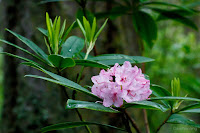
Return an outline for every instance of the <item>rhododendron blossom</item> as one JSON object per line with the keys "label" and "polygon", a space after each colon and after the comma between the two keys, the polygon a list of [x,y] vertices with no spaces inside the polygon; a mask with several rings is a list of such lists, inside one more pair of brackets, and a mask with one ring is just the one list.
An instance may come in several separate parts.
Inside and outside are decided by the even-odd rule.
{"label": "rhododendron blossom", "polygon": [[99,98],[103,99],[103,105],[107,107],[113,105],[117,107],[119,107],[123,105],[124,100],[128,103],[135,101],[139,101],[143,100],[148,99],[149,95],[151,95],[152,91],[150,89],[150,80],[145,79],[145,77],[142,73],[141,69],[136,66],[132,67],[131,63],[129,61],[125,61],[123,65],[121,66],[117,63],[112,67],[106,71],[105,70],[101,70],[99,75],[95,76],[94,75],[91,79],[94,84],[92,87],[92,93],[99,97]]}

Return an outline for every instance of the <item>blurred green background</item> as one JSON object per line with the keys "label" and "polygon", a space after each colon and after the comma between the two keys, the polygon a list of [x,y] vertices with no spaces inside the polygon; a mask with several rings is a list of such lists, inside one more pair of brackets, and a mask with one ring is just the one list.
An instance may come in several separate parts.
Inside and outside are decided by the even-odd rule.
{"label": "blurred green background", "polygon": [[[96,47],[98,54],[111,53],[118,53],[130,55],[143,55],[155,59],[155,61],[145,65],[146,69],[146,74],[149,75],[151,82],[162,86],[169,90],[171,80],[175,77],[179,77],[181,81],[181,96],[186,96],[200,98],[200,37],[199,30],[196,31],[180,23],[170,20],[158,22],[158,36],[153,47],[142,52],[140,39],[134,30],[131,17],[128,14],[109,21],[105,29],[101,34]],[[79,120],[73,111],[68,111],[64,110],[65,101],[60,97],[61,93],[58,86],[46,82],[33,79],[24,78],[24,74],[42,74],[36,70],[20,65],[21,61],[0,55],[0,122],[2,133],[36,133],[43,127],[52,124],[68,121],[74,121]],[[18,0],[0,0],[0,38],[10,39],[20,46],[24,46],[21,42],[9,36],[4,30],[4,28],[9,28],[31,39],[42,48],[45,48],[42,34],[39,33],[36,28],[41,27],[45,28],[45,12],[48,11],[51,17],[59,15],[63,18],[67,19],[67,24],[70,25],[76,18],[77,11],[80,10],[80,6],[74,1],[68,1],[39,4],[40,0],[32,0],[28,1]],[[120,125],[116,115],[81,110],[85,118],[92,121],[99,121],[102,123],[110,123],[116,125]],[[86,9],[93,13],[101,11],[107,11],[111,10],[113,6],[111,0],[105,1],[98,1],[88,0]],[[181,125],[171,125],[167,124],[159,131],[162,133],[199,133],[199,129]],[[157,111],[153,111],[147,110],[148,117],[152,133],[155,131],[155,130],[165,118],[167,114]],[[99,73],[99,69],[87,68],[84,73],[84,77],[81,83],[82,85],[91,84],[90,77]],[[128,109],[129,112],[138,123],[141,128],[144,127],[143,115],[141,109]],[[168,2],[180,5],[186,5],[195,2],[200,2],[197,0],[159,0],[163,2]],[[76,78],[76,74],[80,71],[80,67],[74,69],[70,68],[64,72],[67,78],[73,80]],[[4,44],[0,44],[0,51],[10,51],[16,54],[22,55],[22,53]],[[200,13],[189,17],[200,29]],[[195,122],[200,123],[200,114],[187,114],[188,117],[193,119]],[[117,132],[108,129],[92,127],[95,132]],[[86,132],[81,128],[65,130],[57,132]],[[72,31],[71,35],[83,36],[77,28]],[[86,99],[85,95],[81,97],[79,93],[80,99]],[[155,13],[151,13],[152,17],[157,17]],[[98,21],[101,26],[103,19]],[[200,10],[198,6],[195,9]],[[187,105],[187,101],[183,104]]]}

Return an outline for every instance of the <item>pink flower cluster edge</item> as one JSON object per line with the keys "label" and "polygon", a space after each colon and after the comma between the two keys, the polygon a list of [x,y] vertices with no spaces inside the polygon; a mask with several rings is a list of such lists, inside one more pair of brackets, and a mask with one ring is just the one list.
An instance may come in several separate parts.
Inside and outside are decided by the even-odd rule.
{"label": "pink flower cluster edge", "polygon": [[143,100],[148,99],[152,92],[150,89],[150,80],[145,79],[145,77],[142,73],[141,69],[136,66],[132,67],[131,63],[129,61],[125,61],[123,65],[121,66],[117,63],[112,67],[106,71],[105,70],[101,70],[99,75],[95,76],[94,75],[91,79],[94,84],[92,87],[92,93],[102,99],[103,99],[103,104],[105,107],[109,107],[113,105],[117,107],[118,107],[122,106],[124,101],[128,103],[134,102],[135,101],[139,101]]}

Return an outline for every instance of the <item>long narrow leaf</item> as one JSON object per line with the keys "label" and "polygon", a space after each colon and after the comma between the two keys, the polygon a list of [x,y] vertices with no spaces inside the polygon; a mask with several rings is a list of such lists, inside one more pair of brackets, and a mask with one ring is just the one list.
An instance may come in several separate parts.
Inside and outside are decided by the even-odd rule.
{"label": "long narrow leaf", "polygon": [[45,68],[43,66],[29,59],[16,55],[10,53],[4,52],[0,52],[0,54],[4,54],[9,56],[14,57],[27,62],[30,62],[37,65],[42,68]]}
{"label": "long narrow leaf", "polygon": [[34,43],[28,39],[12,31],[8,29],[5,29],[11,33],[24,43],[30,48],[43,59],[48,63],[51,64],[48,60],[48,57],[46,53],[45,55],[45,52],[41,49]]}
{"label": "long narrow leaf", "polygon": [[178,124],[182,124],[192,126],[198,128],[200,128],[200,125],[195,123],[194,121],[185,117],[178,114],[174,114],[172,115],[171,115],[169,119],[168,118],[167,123]]}
{"label": "long narrow leaf", "polygon": [[[72,81],[69,80],[65,78],[65,80],[62,79],[62,81],[58,80],[56,80],[40,76],[36,75],[26,75],[26,77],[31,77],[41,79],[54,83],[64,86],[77,91],[84,93],[95,98],[99,99],[99,98],[91,93],[91,92],[77,84]],[[43,72],[44,71],[48,71],[46,70],[45,70],[41,68]]]}
{"label": "long narrow leaf", "polygon": [[72,29],[75,23],[74,21],[70,26],[71,27],[68,27],[64,34],[62,38],[62,40],[60,44],[62,44],[59,46],[63,46],[62,45],[67,38],[68,35]]}
{"label": "long narrow leaf", "polygon": [[35,55],[31,53],[27,50],[12,43],[5,40],[0,39],[0,42],[2,42],[12,46],[19,49],[24,52],[38,59],[43,62],[44,62],[42,59]]}
{"label": "long narrow leaf", "polygon": [[187,97],[178,97],[168,96],[166,97],[152,97],[149,99],[147,99],[151,101],[156,100],[173,100],[171,101],[176,100],[181,100],[194,101],[200,102],[200,99]]}
{"label": "long narrow leaf", "polygon": [[127,132],[125,131],[127,130],[120,128],[119,128],[109,125],[103,124],[92,122],[64,122],[66,123],[61,123],[45,127],[41,129],[41,132],[44,133],[49,131],[58,130],[70,128],[80,127],[81,126],[92,125],[96,125],[106,127],[112,128],[118,130]]}
{"label": "long narrow leaf", "polygon": [[155,2],[151,1],[153,2],[144,2],[140,4],[143,5],[155,5],[166,6],[170,6],[175,7],[179,9],[183,9],[184,10],[194,12],[192,10],[186,7],[173,4],[165,2]]}
{"label": "long narrow leaf", "polygon": [[200,103],[193,103],[195,104],[191,104],[187,106],[186,106],[178,111],[179,112],[181,112],[186,111],[191,109],[200,108]]}
{"label": "long narrow leaf", "polygon": [[195,108],[197,109],[191,109],[183,111],[178,112],[180,113],[200,113],[200,108]]}
{"label": "long narrow leaf", "polygon": [[158,110],[162,110],[160,111],[164,112],[168,110],[170,109],[166,107],[161,104],[149,101],[135,101],[137,102],[128,103],[124,105],[126,109],[127,108],[131,107],[136,108],[149,109]]}
{"label": "long narrow leaf", "polygon": [[75,60],[77,66],[78,65],[85,66],[86,67],[90,66],[91,67],[95,67],[104,69],[111,68],[109,66],[95,61],[89,60],[82,60],[78,59],[80,60]]}
{"label": "long narrow leaf", "polygon": [[108,20],[107,18],[106,20],[99,30],[95,35],[94,37],[94,41],[98,40],[97,39],[97,38],[106,25],[106,24]]}
{"label": "long narrow leaf", "polygon": [[119,111],[112,109],[108,107],[106,107],[99,103],[89,102],[85,101],[81,101],[69,99],[67,102],[66,109],[70,109],[79,108],[88,109],[97,111],[106,112],[115,113],[119,113]]}

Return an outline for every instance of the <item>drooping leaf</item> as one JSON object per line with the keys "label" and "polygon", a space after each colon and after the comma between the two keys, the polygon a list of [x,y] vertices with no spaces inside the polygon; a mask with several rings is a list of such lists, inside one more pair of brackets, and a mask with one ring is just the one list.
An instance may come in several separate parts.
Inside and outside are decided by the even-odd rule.
{"label": "drooping leaf", "polygon": [[167,6],[175,7],[176,8],[188,11],[192,11],[191,12],[193,11],[191,9],[184,6],[182,6],[170,3],[166,2],[157,2],[153,1],[151,2],[144,2],[140,5],[154,5]]}
{"label": "drooping leaf", "polygon": [[136,108],[147,109],[160,110],[164,112],[168,110],[170,108],[168,108],[161,104],[149,101],[135,101],[137,102],[127,103],[123,106],[125,106],[125,108],[131,107]]}
{"label": "drooping leaf", "polygon": [[88,109],[97,111],[106,112],[115,113],[119,113],[119,111],[112,109],[108,107],[106,107],[99,103],[90,102],[84,101],[80,101],[76,100],[68,99],[66,107],[66,109],[70,109],[79,108]]}
{"label": "drooping leaf", "polygon": [[28,39],[12,31],[8,29],[5,29],[8,31],[18,38],[19,39],[24,43],[30,48],[43,59],[48,63],[51,64],[48,60],[48,58],[47,53],[46,55],[44,51],[41,50],[43,49],[41,49],[34,43]]}
{"label": "drooping leaf", "polygon": [[78,60],[74,60],[77,66],[78,65],[79,65],[87,67],[89,66],[90,67],[95,67],[105,69],[109,68],[110,67],[106,65],[98,62],[89,60],[84,60],[80,59]]}
{"label": "drooping leaf", "polygon": [[161,13],[166,12],[173,13],[183,16],[188,16],[195,15],[197,12],[195,10],[191,10],[187,11],[189,10],[179,9],[170,9],[172,10],[160,8],[154,7],[147,7],[153,11],[158,12],[156,13]]}
{"label": "drooping leaf", "polygon": [[[37,67],[39,66],[35,64],[30,62],[21,62],[23,63],[19,63],[30,67],[31,67],[35,68],[41,71],[40,67]],[[44,66],[43,68],[45,69]]]}
{"label": "drooping leaf", "polygon": [[23,57],[9,53],[5,52],[0,52],[0,54],[4,54],[9,56],[17,58],[21,60],[35,64],[40,67],[43,68],[45,67],[43,66],[42,65],[35,62],[31,60],[24,57]]}
{"label": "drooping leaf", "polygon": [[152,16],[145,12],[141,11],[136,11],[138,12],[134,12],[132,18],[133,16],[133,25],[136,31],[144,42],[151,48],[153,47],[153,45],[155,42],[157,38],[157,25],[155,21],[152,17]]}
{"label": "drooping leaf", "polygon": [[[95,98],[99,99],[98,97],[94,95],[89,91],[83,87],[82,87],[79,85],[70,80],[66,79],[63,81],[63,78],[62,81],[56,80],[49,78],[44,77],[36,75],[25,75],[25,77],[29,77],[41,79],[54,83],[64,86],[77,91],[84,93]],[[43,71],[45,70],[43,69],[39,68]]]}
{"label": "drooping leaf", "polygon": [[83,39],[76,36],[71,36],[71,38],[70,36],[62,46],[61,53],[61,54],[63,57],[67,57],[71,58],[76,56],[84,47],[84,41]]}
{"label": "drooping leaf", "polygon": [[0,39],[0,42],[2,42],[12,46],[19,49],[24,52],[34,57],[43,62],[43,60],[37,56],[31,53],[27,50],[12,43],[5,40]]}
{"label": "drooping leaf", "polygon": [[121,65],[122,64],[126,61],[129,61],[131,63],[141,63],[154,61],[153,59],[145,57],[139,56],[131,56],[120,54],[106,54],[102,55],[94,57],[89,57],[88,60],[91,60],[96,61],[103,64],[111,66],[116,64],[114,63],[117,63]]}
{"label": "drooping leaf", "polygon": [[194,22],[188,18],[185,17],[178,14],[173,13],[169,12],[167,12],[160,14],[160,15],[157,20],[161,20],[170,19],[174,20],[183,24],[190,27],[191,28],[195,29],[193,30],[198,30],[198,28]]}
{"label": "drooping leaf", "polygon": [[171,115],[169,119],[168,118],[167,123],[178,124],[182,124],[192,126],[198,128],[200,128],[200,125],[195,123],[193,120],[186,118],[183,116],[178,114],[175,114]]}
{"label": "drooping leaf", "polygon": [[100,126],[107,127],[122,131],[126,131],[125,129],[119,128],[109,125],[96,123],[94,122],[64,122],[66,123],[61,123],[45,127],[41,129],[41,132],[44,133],[49,131],[58,130],[70,128],[80,127],[81,126],[92,125],[96,125]]}
{"label": "drooping leaf", "polygon": [[54,66],[60,69],[65,69],[63,68],[71,67],[75,66],[75,63],[73,59],[71,58],[65,58],[60,55],[49,55],[48,58]]}
{"label": "drooping leaf", "polygon": [[[179,13],[181,12],[172,11],[174,10],[170,11],[166,10],[157,8],[151,8],[152,10],[158,12],[160,14],[157,19],[158,21],[162,20],[171,19],[175,21],[179,22],[196,30],[198,30],[198,28],[195,23],[184,15],[183,12]],[[195,13],[193,12],[187,12],[187,14],[191,13]]]}
{"label": "drooping leaf", "polygon": [[[82,92],[95,98],[100,99],[95,95],[93,94],[88,90],[76,83],[68,79],[58,75],[42,68],[38,66],[41,70],[41,71],[45,73],[51,77],[53,78],[53,79],[48,78],[36,75],[25,75],[27,76],[37,78],[43,79],[54,83],[62,85],[75,90]],[[54,78],[55,80],[53,80]]]}

